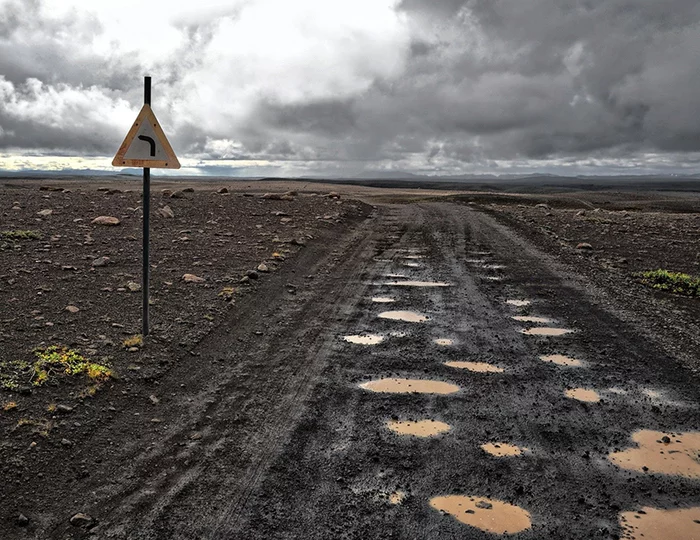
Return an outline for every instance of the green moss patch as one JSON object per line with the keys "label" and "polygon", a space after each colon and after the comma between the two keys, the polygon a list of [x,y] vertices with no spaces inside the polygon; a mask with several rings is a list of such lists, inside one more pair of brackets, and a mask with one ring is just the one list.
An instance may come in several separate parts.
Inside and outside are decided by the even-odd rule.
{"label": "green moss patch", "polygon": [[656,270],[636,273],[635,275],[642,284],[655,289],[667,291],[676,294],[693,297],[700,297],[700,278],[682,273],[668,271],[668,270],[660,269]]}

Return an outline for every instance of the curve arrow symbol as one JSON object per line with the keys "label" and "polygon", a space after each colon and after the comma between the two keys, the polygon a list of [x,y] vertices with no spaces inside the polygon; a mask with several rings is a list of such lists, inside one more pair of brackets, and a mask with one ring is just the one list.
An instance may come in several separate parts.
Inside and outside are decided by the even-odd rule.
{"label": "curve arrow symbol", "polygon": [[156,153],[156,144],[154,139],[150,137],[142,135],[138,135],[138,139],[149,143],[150,145],[150,155],[151,157],[155,157]]}

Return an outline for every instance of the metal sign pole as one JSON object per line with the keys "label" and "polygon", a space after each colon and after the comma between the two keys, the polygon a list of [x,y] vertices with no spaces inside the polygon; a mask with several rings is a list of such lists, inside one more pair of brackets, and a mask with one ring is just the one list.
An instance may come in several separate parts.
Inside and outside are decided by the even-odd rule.
{"label": "metal sign pole", "polygon": [[[149,264],[149,240],[150,218],[150,168],[146,167],[143,170],[143,259],[142,282],[143,303],[142,310],[142,334],[145,338],[149,333],[149,275],[150,271]],[[147,75],[144,79],[144,104],[151,106],[151,77]]]}

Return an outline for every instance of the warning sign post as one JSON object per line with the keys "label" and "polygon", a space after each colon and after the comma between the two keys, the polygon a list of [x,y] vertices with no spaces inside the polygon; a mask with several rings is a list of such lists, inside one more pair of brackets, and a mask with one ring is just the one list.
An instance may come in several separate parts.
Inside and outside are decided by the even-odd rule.
{"label": "warning sign post", "polygon": [[151,77],[146,76],[144,80],[144,104],[140,112],[119,149],[111,165],[117,167],[143,167],[143,259],[142,282],[143,303],[142,312],[142,336],[147,336],[149,332],[149,279],[150,275],[149,260],[150,212],[150,168],[157,168],[180,169],[180,164],[151,108]]}

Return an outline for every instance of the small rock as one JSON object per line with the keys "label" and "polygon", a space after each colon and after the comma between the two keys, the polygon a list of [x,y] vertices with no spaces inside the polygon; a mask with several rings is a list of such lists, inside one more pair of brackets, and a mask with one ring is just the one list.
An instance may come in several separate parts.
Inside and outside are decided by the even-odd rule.
{"label": "small rock", "polygon": [[56,408],[56,412],[62,413],[65,414],[69,413],[73,411],[73,407],[71,407],[67,405],[59,404]]}
{"label": "small rock", "polygon": [[581,210],[576,213],[576,216],[585,216],[586,214],[585,210]]}
{"label": "small rock", "polygon": [[187,187],[182,190],[183,193],[193,193],[195,191],[194,188],[190,187]]}
{"label": "small rock", "polygon": [[79,312],[81,310],[76,306],[72,305],[68,305],[65,309],[67,311],[74,314]]}
{"label": "small rock", "polygon": [[178,199],[182,199],[186,198],[184,191],[175,191],[170,194],[170,198]]}
{"label": "small rock", "polygon": [[257,271],[253,270],[249,270],[246,274],[247,277],[252,280],[257,280],[259,277],[259,275]]}
{"label": "small rock", "polygon": [[152,403],[152,404],[156,405],[156,404],[160,403],[159,397],[158,399],[155,395],[150,395],[149,398]]}
{"label": "small rock", "polygon": [[103,267],[108,265],[110,261],[110,258],[106,256],[102,256],[92,261],[92,266],[95,267]]}
{"label": "small rock", "polygon": [[161,189],[161,194],[163,197],[167,197],[171,196],[172,192],[172,190],[167,189],[163,189],[162,191]]}
{"label": "small rock", "polygon": [[45,209],[38,212],[37,211],[37,215],[44,217],[47,217],[53,214],[53,210],[49,209]]}
{"label": "small rock", "polygon": [[264,263],[262,263],[258,265],[257,269],[259,272],[266,273],[270,271],[268,266]]}
{"label": "small rock", "polygon": [[199,433],[195,432],[190,435],[190,440],[200,440],[202,439],[202,435]]}
{"label": "small rock", "polygon": [[549,209],[549,205],[548,205],[544,203],[540,203],[535,205],[536,208],[540,208]]}
{"label": "small rock", "polygon": [[670,444],[671,441],[669,437],[667,436],[665,436],[661,438],[662,442],[666,444]]}
{"label": "small rock", "polygon": [[77,527],[87,527],[93,523],[93,518],[85,513],[77,513],[70,518],[70,525]]}
{"label": "small rock", "polygon": [[141,285],[135,282],[131,281],[127,283],[126,287],[129,291],[133,292],[137,292],[141,290]]}
{"label": "small rock", "polygon": [[158,216],[165,218],[174,218],[175,216],[173,210],[167,205],[158,209],[157,212],[156,212]]}
{"label": "small rock", "polygon": [[26,515],[20,513],[16,518],[15,521],[16,525],[20,527],[25,527],[29,525],[29,518],[25,516]]}
{"label": "small rock", "polygon": [[72,446],[73,444],[71,441],[65,438],[64,437],[61,441],[61,444],[64,446]]}
{"label": "small rock", "polygon": [[483,509],[492,509],[493,507],[493,505],[492,504],[485,501],[479,501],[474,505],[478,508]]}
{"label": "small rock", "polygon": [[331,199],[340,199],[341,197],[339,193],[332,191],[325,196]]}
{"label": "small rock", "polygon": [[585,242],[577,244],[576,249],[581,250],[593,250],[593,246],[589,243],[586,243]]}
{"label": "small rock", "polygon": [[220,194],[225,194],[229,193],[229,191],[226,187],[222,187],[216,192]]}
{"label": "small rock", "polygon": [[306,245],[306,241],[304,238],[300,237],[292,240],[291,243],[293,245],[304,246]]}
{"label": "small rock", "polygon": [[204,278],[197,276],[193,274],[184,274],[182,277],[183,281],[187,282],[188,283],[201,283],[206,281]]}
{"label": "small rock", "polygon": [[243,276],[239,281],[239,283],[247,283],[249,282],[251,278],[250,277],[246,275],[247,276]]}
{"label": "small rock", "polygon": [[119,219],[115,217],[111,216],[98,216],[97,218],[93,219],[91,223],[95,225],[110,226],[117,226],[121,223]]}

